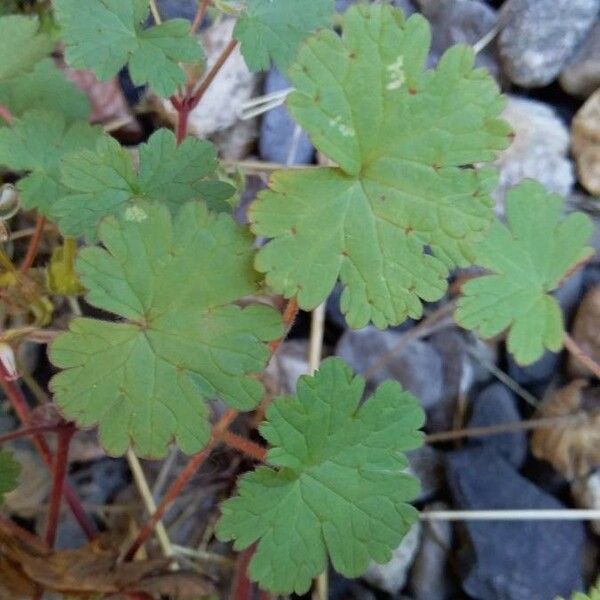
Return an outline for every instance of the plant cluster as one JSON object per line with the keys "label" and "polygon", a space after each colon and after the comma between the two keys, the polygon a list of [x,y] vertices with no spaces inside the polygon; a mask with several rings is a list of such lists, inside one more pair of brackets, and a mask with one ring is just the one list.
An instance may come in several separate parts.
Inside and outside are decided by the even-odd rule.
{"label": "plant cluster", "polygon": [[[359,5],[347,11],[338,34],[332,27],[333,0],[249,0],[242,5],[214,4],[238,16],[234,36],[214,68],[204,70],[204,53],[195,33],[210,2],[202,1],[196,21],[160,20],[154,3],[146,0],[87,0],[53,0],[54,22],[43,28],[35,16],[11,15],[0,17],[0,109],[5,122],[0,131],[0,165],[19,176],[16,187],[22,207],[37,214],[37,229],[20,269],[2,252],[2,297],[37,329],[50,323],[53,297],[81,295],[105,317],[76,316],[50,346],[49,357],[59,371],[49,385],[63,418],[82,428],[96,427],[107,454],[119,456],[130,448],[143,458],[161,458],[175,442],[196,468],[219,441],[249,447],[227,430],[239,412],[256,409],[266,393],[258,376],[288,330],[297,308],[310,311],[326,300],[338,280],[344,285],[340,305],[350,327],[388,327],[423,316],[423,304],[443,297],[452,270],[476,265],[486,270],[463,285],[455,316],[459,324],[487,338],[507,332],[508,349],[522,365],[534,362],[547,350],[560,351],[565,333],[560,310],[552,294],[568,273],[590,257],[591,223],[582,213],[562,217],[562,201],[533,180],[521,183],[508,194],[505,225],[496,219],[490,194],[497,182],[492,160],[510,143],[511,131],[500,117],[504,101],[488,72],[474,66],[474,51],[465,45],[448,49],[435,69],[425,69],[430,41],[429,23],[418,15],[406,20],[401,11],[385,4]],[[327,359],[314,376],[302,377],[296,395],[272,401],[260,430],[269,452],[253,451],[266,464],[241,477],[236,495],[223,503],[217,534],[241,550],[257,544],[248,573],[264,588],[275,593],[305,592],[330,559],[337,570],[350,577],[361,574],[371,560],[386,562],[418,515],[410,505],[419,483],[407,473],[404,452],[421,444],[424,416],[417,400],[394,382],[386,382],[363,404],[364,383],[339,359]],[[250,208],[247,227],[232,218],[239,191],[223,179],[214,145],[186,135],[188,117],[237,44],[251,70],[267,69],[273,60],[295,88],[287,102],[290,113],[334,166],[278,170]],[[126,66],[133,82],[171,100],[178,114],[176,133],[161,127],[134,154],[97,126],[88,124],[89,101],[66,78],[50,57],[58,39],[64,43],[66,64],[110,79]],[[65,239],[48,264],[32,268],[46,221],[56,225]],[[0,494],[16,484],[16,466],[8,454],[0,453]],[[165,511],[170,496],[161,505],[127,555],[131,560]],[[213,427],[208,401],[217,397],[229,407]],[[288,300],[284,315],[260,300],[275,293]],[[0,375],[12,401],[18,394],[4,364]],[[22,334],[5,330],[4,339],[16,344]],[[258,251],[255,235],[268,240]]]}

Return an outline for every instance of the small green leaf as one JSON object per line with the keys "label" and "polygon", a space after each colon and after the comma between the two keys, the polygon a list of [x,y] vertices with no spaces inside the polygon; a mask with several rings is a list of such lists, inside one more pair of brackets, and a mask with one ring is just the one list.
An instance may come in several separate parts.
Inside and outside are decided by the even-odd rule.
{"label": "small green leaf", "polygon": [[54,45],[51,39],[46,35],[39,33],[39,24],[37,19],[18,15],[0,17],[0,82],[30,71],[35,67],[36,63],[49,54],[52,50]]}
{"label": "small green leaf", "polygon": [[435,71],[422,70],[428,51],[430,34],[427,22],[417,14],[405,22],[401,12],[385,5],[358,6],[345,13],[343,38],[330,31],[322,31],[309,38],[289,73],[296,90],[289,98],[290,111],[311,137],[314,144],[340,166],[336,168],[278,171],[271,178],[270,189],[261,193],[249,212],[253,230],[259,235],[275,238],[258,252],[256,265],[274,290],[288,297],[297,296],[301,308],[311,310],[329,295],[339,276],[345,286],[340,303],[350,325],[358,329],[370,321],[382,328],[422,314],[421,300],[434,301],[445,293],[449,267],[472,263],[474,242],[481,238],[493,218],[491,191],[497,178],[492,170],[461,167],[491,160],[508,142],[508,126],[497,118],[503,105],[497,86],[485,71],[473,68],[474,58],[471,48],[455,47],[445,53]]}
{"label": "small green leaf", "polygon": [[145,204],[132,207],[123,219],[107,218],[100,227],[100,239],[106,249],[88,248],[81,251],[76,264],[77,273],[88,290],[87,301],[96,307],[118,314],[125,322],[111,322],[79,317],[71,322],[70,331],[56,338],[49,356],[55,365],[65,370],[51,381],[56,400],[66,416],[83,427],[98,426],[101,442],[110,454],[122,454],[130,443],[141,456],[162,457],[173,438],[185,453],[195,453],[209,440],[208,409],[204,400],[219,397],[236,409],[248,410],[256,406],[264,394],[262,385],[251,375],[262,370],[270,354],[265,342],[278,338],[282,332],[280,313],[264,305],[252,305],[242,310],[232,302],[258,291],[252,264],[254,240],[227,215],[211,215],[203,204],[189,203],[173,219],[166,206]]}
{"label": "small green leaf", "polygon": [[81,0],[54,0],[53,3],[66,45],[66,59],[69,65],[76,68],[92,69],[100,79],[107,79],[115,75],[128,63],[133,84],[142,85],[147,83],[161,96],[169,96],[175,92],[178,85],[186,83],[186,75],[178,63],[196,63],[202,59],[202,50],[195,36],[190,34],[190,23],[183,19],[175,19],[144,29],[142,24],[148,15],[148,4],[146,0],[86,0],[84,15]]}
{"label": "small green leaf", "polygon": [[78,120],[87,120],[90,112],[90,105],[87,96],[71,82],[67,80],[63,72],[55,66],[52,59],[48,58],[39,62],[31,72],[19,76],[7,81],[0,81],[0,103],[7,107],[14,116],[18,117],[30,110],[37,109],[61,113],[69,123]]}
{"label": "small green leaf", "polygon": [[355,577],[365,572],[370,560],[385,563],[417,517],[417,511],[407,503],[418,494],[418,480],[402,472],[408,466],[403,451],[418,447],[422,442],[422,434],[417,430],[424,424],[424,414],[415,398],[402,390],[398,383],[389,381],[381,385],[369,400],[360,404],[365,382],[359,377],[354,377],[346,364],[338,358],[324,361],[316,375],[299,378],[296,396],[278,398],[269,406],[266,423],[260,430],[272,447],[268,455],[269,467],[261,467],[241,478],[237,496],[222,504],[222,516],[217,526],[218,536],[224,540],[235,540],[235,548],[240,551],[258,541],[257,549],[250,564],[250,576],[266,589],[276,594],[303,593],[307,591],[313,578],[326,568],[326,557],[328,553],[336,570],[348,577]]}
{"label": "small green leaf", "polygon": [[248,0],[246,11],[239,18],[234,31],[234,36],[240,43],[243,56],[250,69],[254,71],[267,70],[273,60],[281,71],[286,71],[297,55],[300,44],[310,33],[319,28],[329,26],[335,4],[333,0],[277,0]]}
{"label": "small green leaf", "polygon": [[474,330],[484,338],[493,337],[508,328],[508,349],[520,364],[530,364],[541,357],[545,349],[557,352],[562,346],[564,327],[561,310],[555,299],[550,294],[573,267],[591,255],[594,250],[585,245],[593,230],[589,218],[581,213],[574,213],[561,221],[563,202],[559,196],[548,193],[542,185],[533,181],[525,181],[511,190],[505,199],[508,227],[496,221],[476,250],[476,262],[493,273],[470,281],[463,286],[463,295],[459,301],[455,319],[463,327]]}
{"label": "small green leaf", "polygon": [[15,460],[10,452],[2,450],[0,453],[0,504],[4,503],[4,498],[5,494],[17,488],[19,476],[21,472],[20,464]]}
{"label": "small green leaf", "polygon": [[219,181],[215,173],[217,166],[216,150],[210,142],[188,137],[181,145],[177,146],[174,134],[167,129],[160,129],[151,136],[147,143],[140,146],[139,155],[139,169],[136,174],[132,155],[115,140],[107,137],[100,139],[95,149],[72,154],[62,162],[62,181],[70,192],[56,204],[53,214],[64,234],[74,237],[85,234],[90,240],[95,238],[98,224],[104,216],[122,214],[141,200],[156,200],[165,203],[174,214],[186,202],[192,200],[205,200],[211,208],[220,208],[221,203],[234,193],[234,189],[226,183]]}
{"label": "small green leaf", "polygon": [[25,209],[35,209],[45,216],[50,216],[54,205],[65,193],[65,189],[60,182],[60,166],[62,157],[72,152],[86,148],[94,148],[97,142],[103,135],[102,129],[81,121],[68,126],[62,114],[36,110],[25,113],[20,119],[16,120],[13,126],[0,129],[0,164],[17,171],[27,171],[31,173],[21,179],[17,185]]}

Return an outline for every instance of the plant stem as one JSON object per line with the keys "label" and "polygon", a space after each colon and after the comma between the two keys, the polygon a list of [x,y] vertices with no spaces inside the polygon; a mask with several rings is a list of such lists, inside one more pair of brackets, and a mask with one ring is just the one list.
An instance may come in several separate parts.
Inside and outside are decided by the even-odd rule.
{"label": "plant stem", "polygon": [[[26,401],[20,388],[15,382],[11,380],[4,366],[0,362],[0,383],[15,412],[25,427],[30,427],[30,411]],[[96,534],[96,528],[93,522],[90,520],[70,485],[66,484],[64,488],[64,492],[66,500],[72,512],[88,539],[93,540]],[[52,470],[53,464],[53,458],[49,447],[44,438],[39,434],[33,434],[33,443],[48,468]]]}
{"label": "plant stem", "polygon": [[283,323],[286,330],[282,337],[269,343],[269,348],[272,354],[276,352],[287,336],[292,325],[297,316],[299,309],[296,298],[291,298],[286,305],[282,317]]}
{"label": "plant stem", "polygon": [[177,145],[179,145],[183,142],[187,135],[188,131],[188,124],[190,111],[185,100],[181,105],[177,112],[176,135]]}
{"label": "plant stem", "polygon": [[200,452],[193,456],[179,476],[171,485],[156,510],[141,528],[136,538],[127,551],[124,557],[124,561],[132,561],[140,547],[145,543],[150,536],[170,505],[179,495],[186,486],[197,471],[210,455],[212,451],[219,442],[230,424],[234,421],[238,414],[235,410],[230,409],[225,412],[221,418],[213,428],[211,438],[205,448]]}
{"label": "plant stem", "polygon": [[156,3],[156,0],[149,0],[149,6],[154,20],[157,25],[159,25],[162,23],[162,19]]}
{"label": "plant stem", "polygon": [[594,374],[595,377],[600,379],[600,365],[582,349],[570,335],[566,331],[564,334],[564,344],[567,349],[575,358]]}
{"label": "plant stem", "polygon": [[196,90],[192,93],[190,111],[197,105],[204,95],[223,66],[238,44],[237,40],[231,39],[217,60],[203,79],[199,84]]}
{"label": "plant stem", "polygon": [[260,445],[244,437],[238,435],[230,431],[227,431],[223,434],[222,439],[223,443],[232,448],[240,451],[244,454],[260,462],[265,462],[267,455],[267,450]]}
{"label": "plant stem", "polygon": [[0,118],[2,118],[8,125],[12,125],[14,121],[14,117],[10,111],[7,107],[1,104],[0,105]]}
{"label": "plant stem", "polygon": [[478,510],[425,511],[420,513],[420,520],[464,521],[468,520],[489,521],[493,520],[508,521],[538,521],[543,520],[558,521],[591,521],[600,519],[600,510],[596,509],[510,509],[506,510]]}
{"label": "plant stem", "polygon": [[8,433],[0,436],[0,445],[10,441],[24,437],[45,433],[54,432],[58,431],[60,428],[60,426],[52,426],[25,427],[13,432]]}
{"label": "plant stem", "polygon": [[74,426],[70,426],[61,430],[58,435],[57,451],[54,458],[53,483],[51,492],[46,533],[45,540],[49,547],[53,547],[55,541],[60,513],[60,509],[66,478],[70,443],[75,431]]}
{"label": "plant stem", "polygon": [[43,234],[46,221],[43,216],[38,216],[36,222],[34,234],[30,240],[26,255],[21,266],[21,272],[25,274],[32,266],[39,248]]}
{"label": "plant stem", "polygon": [[41,553],[45,553],[48,549],[41,539],[21,527],[12,521],[0,515],[0,530],[9,535],[20,540],[29,546],[34,548]]}
{"label": "plant stem", "polygon": [[196,13],[195,17],[191,26],[191,33],[196,33],[199,29],[202,23],[207,10],[211,0],[201,0]]}

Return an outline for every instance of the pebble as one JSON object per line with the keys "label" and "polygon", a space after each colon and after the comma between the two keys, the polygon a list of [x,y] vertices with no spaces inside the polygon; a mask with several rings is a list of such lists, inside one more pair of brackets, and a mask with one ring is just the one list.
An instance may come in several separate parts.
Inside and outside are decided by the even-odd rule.
{"label": "pebble", "polygon": [[391,378],[400,382],[404,388],[416,396],[425,410],[434,408],[442,400],[444,392],[443,366],[441,357],[434,347],[426,342],[418,340],[409,341],[403,349],[397,350],[402,340],[402,334],[391,330],[382,331],[372,326],[357,330],[347,330],[339,340],[336,350],[336,355],[340,356],[358,373],[364,373],[376,365],[383,364],[367,379],[368,389],[372,390],[380,383]]}
{"label": "pebble", "polygon": [[[575,341],[585,353],[597,362],[600,362],[600,284],[587,291],[578,309],[572,328],[572,336]],[[587,367],[580,362],[573,356],[569,353],[568,362],[568,368],[569,374],[575,377],[580,376],[588,378],[591,374]]]}
{"label": "pebble", "polygon": [[559,74],[592,27],[600,9],[600,0],[507,0],[501,10],[501,19],[502,28],[498,37],[498,47],[505,72],[514,83],[524,87],[542,87],[553,81]]}
{"label": "pebble", "polygon": [[415,502],[419,503],[428,501],[438,494],[444,486],[444,474],[443,453],[424,443],[420,448],[407,452],[407,457],[409,461],[409,471],[418,478],[421,484],[421,491]]}
{"label": "pebble", "polygon": [[178,18],[183,18],[192,21],[196,14],[198,6],[198,0],[157,0],[158,8],[163,20]]}
{"label": "pebble", "polygon": [[[296,124],[292,119],[285,105],[282,105],[266,113],[263,117],[260,130],[259,147],[260,156],[263,160],[283,164],[307,164],[312,162],[314,158],[314,149],[306,133],[300,130],[295,134]],[[272,68],[266,76],[264,94],[269,94],[290,88],[290,84],[277,68]]]}
{"label": "pebble", "polygon": [[[576,521],[465,521],[464,526],[470,541],[469,549],[463,553],[463,587],[468,596],[482,600],[545,600],[561,596],[570,597],[573,591],[582,589],[582,565],[581,560],[585,537],[584,525]],[[496,450],[483,446],[455,451],[447,454],[447,476],[456,507],[464,510],[515,509],[565,509],[557,499],[547,494],[523,477]]]}
{"label": "pebble", "polygon": [[[522,419],[517,407],[516,399],[512,391],[500,383],[493,383],[485,388],[478,394],[473,403],[472,412],[468,425],[470,427],[485,427],[517,422]],[[471,443],[475,445],[484,446],[495,450],[516,468],[521,468],[526,458],[528,450],[528,443],[526,431],[514,431],[505,433],[475,438]]]}
{"label": "pebble", "polygon": [[569,131],[552,107],[541,102],[510,95],[502,117],[513,127],[514,139],[511,145],[500,154],[494,165],[499,169],[499,184],[493,194],[497,204],[497,212],[503,215],[503,201],[506,191],[526,178],[535,179],[544,185],[548,191],[557,193],[563,196],[569,195],[575,183],[573,166],[568,157],[570,142]]}
{"label": "pebble", "polygon": [[[585,509],[600,510],[600,471],[596,471],[586,478],[578,479],[574,481],[571,487],[572,494],[578,506]],[[600,520],[588,522],[592,530],[595,534],[600,536]]]}
{"label": "pebble", "polygon": [[593,195],[600,195],[600,89],[598,89],[586,102],[576,114],[572,124],[572,151],[576,161],[579,180],[584,188]]}
{"label": "pebble", "polygon": [[598,20],[587,35],[586,38],[577,51],[571,58],[560,75],[560,81],[561,85],[568,93],[576,96],[587,97],[600,87],[600,20]]}
{"label": "pebble", "polygon": [[421,523],[417,521],[411,528],[403,539],[400,545],[393,551],[393,555],[390,561],[382,565],[372,562],[363,576],[363,579],[376,588],[384,591],[394,596],[398,594],[406,585],[408,574],[416,555],[419,545],[421,530]]}

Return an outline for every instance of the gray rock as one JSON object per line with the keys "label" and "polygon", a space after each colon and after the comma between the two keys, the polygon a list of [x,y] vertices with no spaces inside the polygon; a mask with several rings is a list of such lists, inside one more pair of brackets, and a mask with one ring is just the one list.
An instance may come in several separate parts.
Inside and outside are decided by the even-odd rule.
{"label": "gray rock", "polygon": [[567,278],[553,294],[561,308],[566,322],[569,322],[572,315],[582,299],[583,293],[584,274],[583,269],[579,269]]}
{"label": "gray rock", "polygon": [[194,19],[198,6],[198,0],[158,0],[157,4],[161,15],[165,19],[183,18],[191,21]]}
{"label": "gray rock", "polygon": [[[422,530],[421,543],[412,568],[409,579],[409,584],[414,600],[452,600],[458,596],[457,591],[450,576],[449,561],[449,554],[452,548],[452,526],[450,521],[425,521]],[[424,510],[449,510],[449,506],[442,502],[437,502],[426,506]]]}
{"label": "gray rock", "polygon": [[502,28],[498,37],[499,52],[506,72],[512,81],[524,87],[537,87],[546,85],[556,78],[578,46],[585,38],[596,18],[600,9],[600,0],[507,0],[501,9],[501,20]]}
{"label": "gray rock", "polygon": [[497,203],[497,212],[503,214],[503,200],[507,190],[526,178],[538,179],[549,191],[565,196],[569,195],[575,183],[574,167],[568,157],[570,141],[570,136],[567,128],[552,108],[541,102],[509,95],[507,104],[502,116],[511,126],[515,136],[511,145],[501,153],[495,164],[499,171],[499,184],[493,195]]}
{"label": "gray rock", "polygon": [[421,530],[421,524],[417,521],[411,528],[403,539],[400,545],[394,550],[393,555],[390,561],[382,565],[372,562],[363,577],[371,585],[392,595],[398,594],[406,584],[408,574],[418,550]]}
{"label": "gray rock", "polygon": [[308,356],[309,354],[309,345],[307,340],[286,340],[274,355],[266,370],[266,375],[276,382],[276,387],[283,393],[290,394],[295,393],[297,381],[300,376],[309,372]]}
{"label": "gray rock", "polygon": [[588,34],[586,38],[577,51],[568,62],[560,76],[560,82],[563,88],[569,93],[577,96],[586,97],[592,94],[600,85],[600,20],[598,20]]}
{"label": "gray rock", "polygon": [[[295,135],[296,124],[292,119],[285,106],[280,106],[264,114],[260,130],[259,149],[261,158],[266,161],[287,164],[304,164],[312,162],[314,155],[314,149],[305,131],[300,131],[299,135]],[[290,88],[290,84],[278,69],[272,68],[267,75],[265,83],[265,93],[268,94]]]}
{"label": "gray rock", "polygon": [[382,331],[370,326],[362,329],[346,331],[341,338],[336,349],[336,354],[346,360],[355,372],[362,374],[373,369],[367,381],[370,390],[387,379],[394,379],[400,382],[404,388],[415,395],[426,410],[435,407],[443,397],[444,388],[442,359],[437,351],[428,343],[417,340],[410,341],[400,349],[403,334],[393,331]]}
{"label": "gray rock", "polygon": [[[479,393],[474,402],[471,417],[468,424],[469,427],[485,427],[514,422],[521,420],[514,395],[509,389],[500,383],[493,383]],[[523,464],[527,455],[528,447],[527,435],[525,431],[516,431],[505,433],[477,438],[472,443],[494,449],[516,468],[520,468]]]}
{"label": "gray rock", "polygon": [[[430,66],[434,66],[445,51],[455,44],[464,44],[473,45],[487,35],[496,25],[498,18],[497,13],[493,8],[478,0],[417,0],[418,5],[431,24],[432,30],[432,44],[428,62]],[[496,51],[494,45],[490,45],[477,55],[476,64],[486,68],[497,78],[500,70]]]}
{"label": "gray rock", "polygon": [[441,490],[444,484],[444,473],[443,454],[439,451],[429,445],[424,445],[419,448],[408,452],[407,455],[409,462],[409,471],[418,478],[421,484],[421,492],[415,502],[424,502],[430,500]]}
{"label": "gray rock", "polygon": [[527,366],[522,366],[516,363],[512,356],[508,355],[507,361],[508,367],[507,371],[509,376],[522,386],[536,386],[545,383],[549,383],[551,379],[557,371],[560,360],[560,355],[552,352],[546,351],[541,359]]}
{"label": "gray rock", "polygon": [[[559,596],[567,596],[582,587],[582,554],[586,530],[581,523],[572,521],[499,521],[466,521],[464,525],[470,541],[470,551],[465,555],[463,588],[470,596],[479,600],[545,600]],[[451,491],[458,508],[468,510],[511,509],[565,509],[559,501],[544,492],[523,477],[495,450],[485,447],[471,447],[447,454],[447,475]]]}

